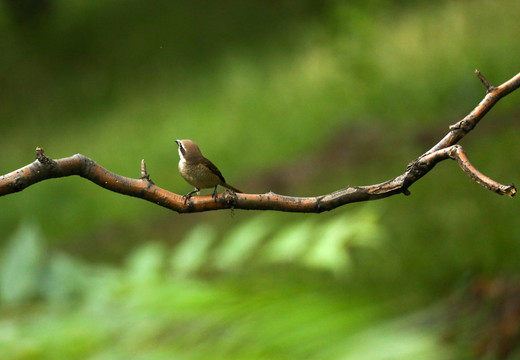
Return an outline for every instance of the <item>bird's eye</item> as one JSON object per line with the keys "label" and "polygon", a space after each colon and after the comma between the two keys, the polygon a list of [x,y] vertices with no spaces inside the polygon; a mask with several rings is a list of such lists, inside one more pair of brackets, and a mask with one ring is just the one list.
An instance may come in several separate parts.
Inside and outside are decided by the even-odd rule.
{"label": "bird's eye", "polygon": [[179,148],[182,154],[185,155],[186,151],[183,145],[182,144],[181,142],[179,145]]}

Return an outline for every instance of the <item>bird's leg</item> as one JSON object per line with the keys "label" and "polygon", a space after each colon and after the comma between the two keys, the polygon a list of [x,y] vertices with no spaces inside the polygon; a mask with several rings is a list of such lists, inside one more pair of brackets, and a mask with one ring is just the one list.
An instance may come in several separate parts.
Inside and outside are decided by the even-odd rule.
{"label": "bird's leg", "polygon": [[217,195],[218,197],[217,186],[219,185],[216,185],[213,192],[212,196],[216,201]]}
{"label": "bird's leg", "polygon": [[192,194],[196,193],[200,191],[200,189],[196,188],[194,190],[184,195],[183,196],[183,197],[185,201],[184,201],[185,203],[191,198]]}

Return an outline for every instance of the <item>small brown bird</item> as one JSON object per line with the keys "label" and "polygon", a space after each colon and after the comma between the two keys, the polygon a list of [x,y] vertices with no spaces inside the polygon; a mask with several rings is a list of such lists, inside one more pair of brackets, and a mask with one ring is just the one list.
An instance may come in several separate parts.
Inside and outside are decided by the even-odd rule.
{"label": "small brown bird", "polygon": [[203,156],[197,144],[190,140],[184,139],[186,140],[176,140],[177,145],[180,158],[178,168],[181,175],[188,183],[195,187],[195,190],[190,192],[183,197],[190,198],[192,194],[200,191],[200,189],[214,187],[213,198],[217,198],[217,186],[220,185],[225,187],[237,193],[243,193],[239,190],[226,183],[224,178],[216,166],[209,160]]}

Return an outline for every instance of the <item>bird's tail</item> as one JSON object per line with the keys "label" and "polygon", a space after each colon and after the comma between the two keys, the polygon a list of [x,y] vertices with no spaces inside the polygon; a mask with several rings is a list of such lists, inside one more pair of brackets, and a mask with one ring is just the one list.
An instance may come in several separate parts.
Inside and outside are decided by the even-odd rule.
{"label": "bird's tail", "polygon": [[221,185],[237,193],[244,193],[240,190],[239,190],[236,188],[226,183],[225,183]]}

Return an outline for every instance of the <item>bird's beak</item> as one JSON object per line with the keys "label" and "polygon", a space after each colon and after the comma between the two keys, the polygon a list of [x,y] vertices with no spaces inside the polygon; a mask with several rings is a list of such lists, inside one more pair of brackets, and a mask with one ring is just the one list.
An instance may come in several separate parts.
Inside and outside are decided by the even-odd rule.
{"label": "bird's beak", "polygon": [[180,140],[175,140],[176,143],[179,147],[180,145]]}

